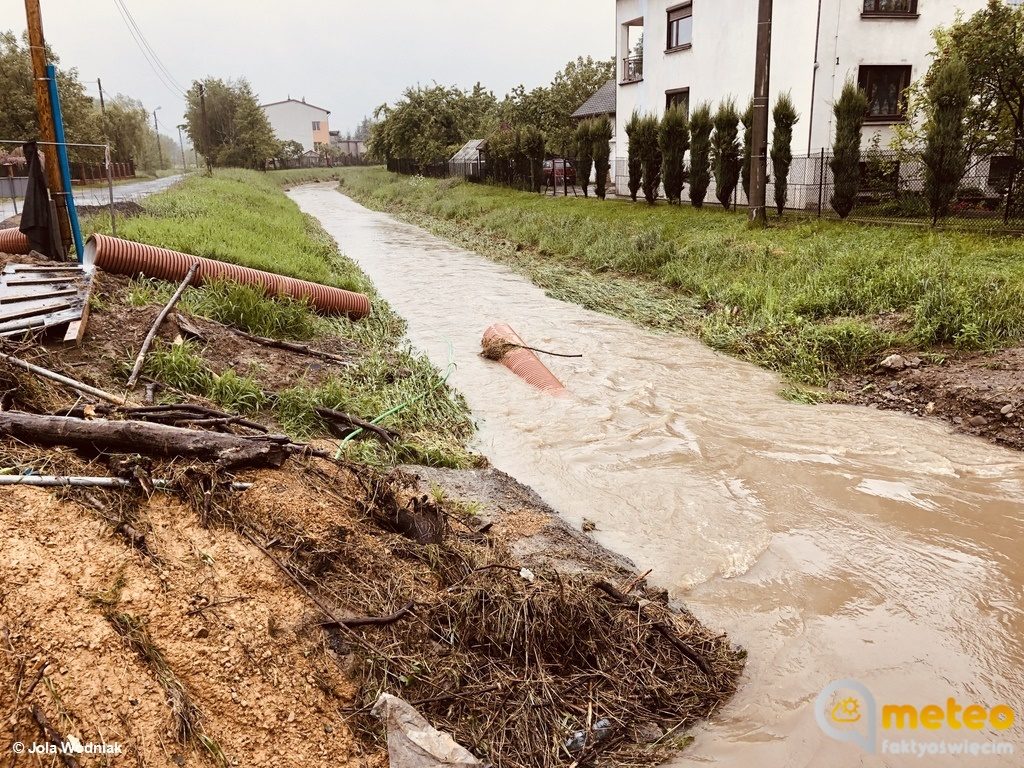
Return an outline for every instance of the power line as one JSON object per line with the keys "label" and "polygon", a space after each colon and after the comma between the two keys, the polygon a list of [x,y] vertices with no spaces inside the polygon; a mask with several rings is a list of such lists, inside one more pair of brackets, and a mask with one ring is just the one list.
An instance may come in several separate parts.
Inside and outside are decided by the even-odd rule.
{"label": "power line", "polygon": [[158,64],[159,59],[154,60],[147,50],[148,43],[144,44],[133,27],[126,7],[122,6],[120,0],[114,0],[115,6],[122,17],[130,34],[149,65],[164,87],[176,97],[185,98],[186,94],[168,74],[164,74],[160,69],[166,70],[162,63]]}
{"label": "power line", "polygon": [[174,77],[168,67],[166,67],[154,49],[148,41],[127,5],[125,0],[115,0],[127,15],[128,20],[138,34],[139,38],[152,55],[154,60],[172,84],[182,92],[186,91]]}

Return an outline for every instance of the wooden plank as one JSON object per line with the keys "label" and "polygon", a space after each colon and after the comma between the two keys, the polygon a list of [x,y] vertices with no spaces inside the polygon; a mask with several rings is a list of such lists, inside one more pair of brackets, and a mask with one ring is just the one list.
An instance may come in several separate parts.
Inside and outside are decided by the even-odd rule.
{"label": "wooden plank", "polygon": [[63,284],[72,284],[79,282],[77,279],[68,277],[52,277],[48,278],[42,277],[30,276],[23,278],[16,275],[10,277],[5,281],[8,286],[52,285]]}
{"label": "wooden plank", "polygon": [[85,332],[89,317],[90,307],[90,300],[94,282],[91,277],[87,279],[85,291],[83,295],[83,303],[80,318],[69,323],[63,341],[66,343],[80,344]]}
{"label": "wooden plank", "polygon": [[21,302],[42,299],[51,299],[78,295],[80,290],[73,288],[58,290],[51,290],[45,287],[37,287],[31,290],[36,292],[30,292],[24,289],[20,290],[10,289],[0,283],[0,306],[16,305]]}
{"label": "wooden plank", "polygon": [[59,325],[81,319],[81,308],[76,308],[60,312],[42,316],[23,319],[0,324],[0,336],[7,336]]}
{"label": "wooden plank", "polygon": [[45,299],[34,301],[23,301],[0,308],[0,323],[35,315],[50,314],[72,308],[76,305],[77,301]]}
{"label": "wooden plank", "polygon": [[2,274],[6,275],[33,272],[44,274],[62,272],[83,272],[82,267],[77,265],[59,266],[44,266],[29,264],[8,264],[3,270]]}

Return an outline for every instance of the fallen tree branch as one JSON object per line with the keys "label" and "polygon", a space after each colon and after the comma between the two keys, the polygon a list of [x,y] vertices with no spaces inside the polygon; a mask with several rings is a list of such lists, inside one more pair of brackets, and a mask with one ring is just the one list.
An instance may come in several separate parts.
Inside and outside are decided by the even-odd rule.
{"label": "fallen tree branch", "polygon": [[686,645],[679,637],[676,631],[664,623],[649,616],[639,601],[623,593],[607,581],[596,581],[594,587],[628,608],[637,611],[657,631],[706,675],[711,676],[712,670],[708,662],[693,649]]}
{"label": "fallen tree branch", "polygon": [[344,626],[350,628],[364,626],[382,626],[391,624],[396,622],[408,614],[413,613],[415,603],[410,601],[397,611],[389,616],[377,617],[365,617],[337,618],[319,623],[321,627],[331,627]]}
{"label": "fallen tree branch", "polygon": [[124,405],[127,401],[127,396],[119,397],[71,378],[34,364],[4,353],[0,353],[0,360],[4,360],[33,374],[56,382],[81,392],[118,405]]}
{"label": "fallen tree branch", "polygon": [[[140,485],[135,481],[118,477],[96,476],[31,475],[0,475],[0,485],[23,485],[33,487],[85,487],[108,488],[125,488],[136,487]],[[153,488],[163,491],[173,489],[174,485],[171,481],[164,479],[151,479]],[[232,482],[230,486],[233,491],[242,491],[252,487],[252,483]]]}
{"label": "fallen tree branch", "polygon": [[62,734],[53,727],[40,707],[37,705],[32,708],[33,716],[37,723],[42,733],[44,740],[55,747],[58,755],[65,768],[80,768],[80,762],[64,750],[64,744],[66,740]]}
{"label": "fallen tree branch", "polygon": [[2,412],[0,416],[0,434],[34,444],[63,445],[91,450],[105,450],[163,456],[188,456],[216,462],[225,467],[249,466],[280,467],[288,456],[286,437],[263,435],[255,437],[180,428],[140,421],[86,420],[69,417],[39,415],[20,412]]}
{"label": "fallen tree branch", "polygon": [[398,433],[354,416],[332,409],[320,406],[316,406],[314,410],[322,418],[334,424],[340,424],[350,430],[362,430],[371,433],[387,445],[397,446]]}
{"label": "fallen tree branch", "polygon": [[191,265],[184,278],[168,302],[159,313],[143,342],[126,385],[130,388],[134,387],[142,370],[146,355],[162,323],[181,297],[185,290],[190,284],[200,264],[198,260]]}
{"label": "fallen tree branch", "polygon": [[[313,348],[306,344],[260,336],[239,329],[208,318],[203,318],[205,322],[209,322],[243,338],[263,346],[281,349],[298,354],[319,358],[347,366],[352,366],[353,362],[341,356],[321,350]],[[175,314],[175,319],[182,331],[201,339],[204,337],[201,331],[191,321],[179,314]]]}

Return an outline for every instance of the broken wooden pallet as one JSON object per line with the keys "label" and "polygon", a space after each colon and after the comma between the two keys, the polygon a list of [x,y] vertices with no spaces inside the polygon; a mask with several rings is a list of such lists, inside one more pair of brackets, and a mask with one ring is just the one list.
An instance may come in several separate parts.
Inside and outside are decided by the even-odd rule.
{"label": "broken wooden pallet", "polygon": [[88,315],[89,296],[92,284],[91,278],[78,264],[47,266],[13,263],[7,265],[0,274],[0,337],[10,337],[44,329],[51,329],[66,325],[63,341],[78,343],[83,335]]}

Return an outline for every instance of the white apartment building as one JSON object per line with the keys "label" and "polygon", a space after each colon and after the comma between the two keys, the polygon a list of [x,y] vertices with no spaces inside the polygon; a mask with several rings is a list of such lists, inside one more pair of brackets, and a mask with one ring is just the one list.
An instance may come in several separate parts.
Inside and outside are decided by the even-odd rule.
{"label": "white apartment building", "polygon": [[330,136],[328,117],[331,111],[305,102],[305,98],[296,100],[289,97],[285,100],[261,105],[277,138],[282,141],[293,140],[301,144],[306,151],[314,150],[317,144],[329,144]]}
{"label": "white apartment building", "polygon": [[[815,154],[831,145],[834,133],[832,105],[848,79],[858,84],[868,93],[869,109],[862,134],[865,146],[879,133],[883,147],[891,140],[893,125],[903,120],[902,89],[927,71],[933,46],[932,30],[953,23],[959,10],[967,16],[985,7],[987,0],[775,0],[773,14],[770,81],[771,105],[779,93],[789,92],[800,115],[791,148],[795,157]],[[624,126],[634,111],[661,116],[669,103],[682,103],[689,109],[706,100],[714,109],[721,100],[732,96],[742,112],[753,92],[757,14],[757,0],[616,0],[617,43],[616,130],[616,185],[620,194],[626,193],[625,167],[628,150]]]}

